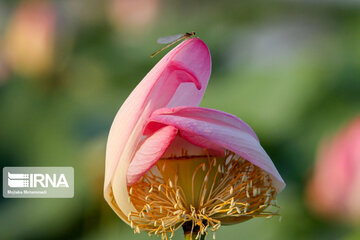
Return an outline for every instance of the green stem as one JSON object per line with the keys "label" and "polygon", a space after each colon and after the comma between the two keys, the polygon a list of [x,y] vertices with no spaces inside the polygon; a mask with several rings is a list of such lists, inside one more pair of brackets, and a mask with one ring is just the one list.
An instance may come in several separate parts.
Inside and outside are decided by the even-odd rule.
{"label": "green stem", "polygon": [[188,240],[195,239],[196,236],[192,235],[194,236],[191,236],[191,233],[187,233],[189,234],[184,234],[185,238],[185,240]]}
{"label": "green stem", "polygon": [[[197,234],[190,235],[192,234],[190,232],[189,234],[185,234],[185,240],[195,240]],[[205,236],[206,238],[205,234],[200,236],[200,240],[205,240]]]}
{"label": "green stem", "polygon": [[[185,222],[182,227],[183,227],[184,232],[185,240],[195,240],[196,237],[199,231],[200,230],[198,226],[195,226],[193,229],[193,225],[192,221],[187,221],[189,222]],[[200,235],[200,240],[205,240],[206,238],[206,234],[202,234],[204,235]]]}

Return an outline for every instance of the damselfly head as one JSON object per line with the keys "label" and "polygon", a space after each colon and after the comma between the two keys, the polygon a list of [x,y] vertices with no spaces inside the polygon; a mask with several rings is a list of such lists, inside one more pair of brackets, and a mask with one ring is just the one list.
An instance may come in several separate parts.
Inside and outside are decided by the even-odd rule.
{"label": "damselfly head", "polygon": [[196,33],[194,32],[187,32],[183,35],[186,37],[192,37],[196,35]]}

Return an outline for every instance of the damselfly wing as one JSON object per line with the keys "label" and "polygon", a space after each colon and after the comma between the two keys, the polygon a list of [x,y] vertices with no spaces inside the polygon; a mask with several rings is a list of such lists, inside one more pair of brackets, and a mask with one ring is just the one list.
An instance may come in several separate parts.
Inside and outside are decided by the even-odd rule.
{"label": "damselfly wing", "polygon": [[150,56],[152,58],[162,51],[166,49],[176,43],[188,38],[194,37],[195,36],[195,32],[188,32],[184,34],[178,34],[165,37],[162,37],[157,40],[158,43],[163,44],[167,44],[167,45],[154,53]]}
{"label": "damselfly wing", "polygon": [[172,35],[170,36],[162,37],[157,40],[157,43],[162,44],[169,44],[183,37],[185,35],[181,33],[181,34]]}

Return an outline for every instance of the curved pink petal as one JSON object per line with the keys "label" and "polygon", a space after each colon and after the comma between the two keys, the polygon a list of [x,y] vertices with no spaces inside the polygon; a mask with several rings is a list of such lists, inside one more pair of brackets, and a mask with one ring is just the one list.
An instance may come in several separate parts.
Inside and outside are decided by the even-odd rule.
{"label": "curved pink petal", "polygon": [[[197,106],[201,100],[207,85],[211,69],[211,63],[210,54],[208,49],[204,42],[197,38],[193,38],[183,42],[167,54],[145,77],[133,91],[121,107],[116,116],[111,127],[108,138],[106,152],[106,161],[104,191],[105,198],[122,219],[126,221],[126,216],[128,212],[132,210],[131,204],[127,203],[126,171],[134,155],[142,137],[143,129],[148,118],[153,111],[159,108],[183,105]],[[112,203],[113,200],[112,193],[121,210],[115,209]],[[112,188],[117,189],[112,192]]]}
{"label": "curved pink petal", "polygon": [[[213,109],[204,108],[198,107],[184,107],[180,106],[175,108],[164,108],[154,111],[152,115],[170,115],[195,119],[206,119],[207,122],[216,124],[222,126],[234,127],[246,132],[252,136],[259,141],[256,134],[249,125],[242,120],[235,116],[231,114]],[[151,134],[151,126],[148,125],[144,131],[144,135]]]}
{"label": "curved pink petal", "polygon": [[127,180],[129,186],[137,182],[160,158],[165,152],[169,146],[176,136],[178,131],[175,127],[170,126],[166,126],[161,129],[145,139],[140,146],[135,155],[128,169],[127,174]]}
{"label": "curved pink petal", "polygon": [[194,107],[179,107],[171,109],[162,109],[155,112],[150,117],[146,132],[150,132],[153,122],[168,125],[178,128],[182,137],[193,144],[201,143],[202,147],[208,146],[210,148],[216,145],[222,147],[231,151],[246,159],[267,172],[271,175],[276,189],[280,192],[285,186],[284,182],[270,158],[260,144],[256,136],[249,126],[240,119],[234,119],[235,117],[229,114],[217,110]]}

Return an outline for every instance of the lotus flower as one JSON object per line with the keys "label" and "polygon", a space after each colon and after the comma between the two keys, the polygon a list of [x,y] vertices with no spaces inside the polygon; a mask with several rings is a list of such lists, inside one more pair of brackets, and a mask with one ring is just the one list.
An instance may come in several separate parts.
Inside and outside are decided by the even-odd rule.
{"label": "lotus flower", "polygon": [[360,222],[360,133],[360,116],[354,119],[345,128],[341,130],[331,139],[324,140],[320,146],[313,176],[308,185],[307,199],[311,208],[320,215],[326,217],[332,217],[338,219],[349,221]]}
{"label": "lotus flower", "polygon": [[150,29],[159,12],[160,2],[159,0],[112,0],[108,2],[108,13],[110,22],[121,30],[130,33],[142,33],[146,30]]}
{"label": "lotus flower", "polygon": [[26,75],[37,76],[49,72],[53,65],[56,24],[56,14],[55,9],[51,2],[39,1],[23,1],[15,11],[6,32],[5,37],[4,46],[5,55],[10,65],[14,70]]}
{"label": "lotus flower", "polygon": [[185,41],[168,53],[145,77],[126,100],[115,117],[108,138],[106,153],[106,166],[104,192],[106,200],[119,217],[134,228],[134,232],[146,231],[150,235],[159,235],[163,238],[172,237],[174,231],[182,226],[186,236],[198,238],[209,230],[215,231],[223,224],[231,224],[262,216],[268,217],[278,214],[265,209],[274,204],[277,193],[284,188],[285,184],[271,160],[262,147],[254,131],[242,120],[230,114],[216,110],[198,107],[207,85],[211,70],[211,60],[209,50],[203,41],[196,37]]}

